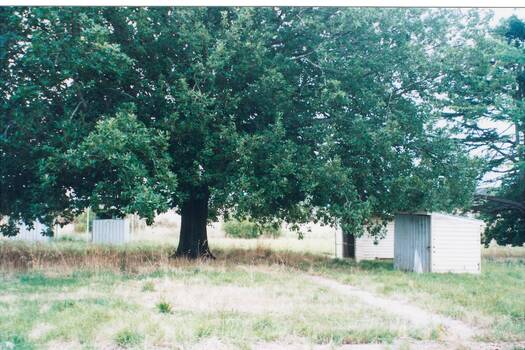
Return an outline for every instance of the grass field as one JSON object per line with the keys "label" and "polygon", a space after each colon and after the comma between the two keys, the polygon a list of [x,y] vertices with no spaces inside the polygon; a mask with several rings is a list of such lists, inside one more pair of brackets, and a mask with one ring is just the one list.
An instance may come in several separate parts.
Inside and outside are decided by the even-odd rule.
{"label": "grass field", "polygon": [[310,282],[302,275],[284,267],[247,265],[235,266],[219,264],[195,264],[148,273],[132,274],[113,272],[78,272],[48,275],[38,272],[8,274],[2,279],[0,297],[0,344],[12,344],[21,349],[94,348],[128,347],[151,348],[173,348],[177,346],[205,348],[249,348],[254,345],[277,344],[282,346],[302,344],[306,346],[317,344],[337,345],[351,343],[392,342],[395,338],[438,339],[440,334],[439,329],[427,329],[354,300],[350,300]]}
{"label": "grass field", "polygon": [[172,244],[136,243],[120,248],[93,246],[83,242],[58,242],[46,245],[35,245],[0,241],[0,349],[32,349],[191,348],[287,348],[293,345],[305,348],[320,345],[335,347],[346,344],[375,343],[392,344],[398,342],[441,341],[445,331],[439,327],[424,327],[355,299],[350,299],[312,282],[307,276],[317,274],[394,299],[401,299],[435,312],[463,320],[481,330],[478,340],[482,342],[525,341],[525,250],[521,248],[491,248],[485,251],[481,275],[426,274],[420,275],[393,270],[391,262],[383,261],[355,263],[351,261],[333,260],[322,254],[291,252],[282,241],[278,249],[268,249],[266,242],[247,249],[241,240],[232,249],[222,243],[213,248],[218,260],[206,261],[169,260]]}

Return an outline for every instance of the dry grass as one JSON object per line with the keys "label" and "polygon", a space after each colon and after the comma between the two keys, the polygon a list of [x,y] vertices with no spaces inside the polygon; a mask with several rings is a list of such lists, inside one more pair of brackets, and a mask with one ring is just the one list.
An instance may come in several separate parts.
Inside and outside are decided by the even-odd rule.
{"label": "dry grass", "polygon": [[493,245],[486,248],[482,249],[482,254],[483,258],[494,260],[524,259],[525,261],[525,247],[517,247],[503,246]]}
{"label": "dry grass", "polygon": [[[244,344],[271,341],[288,342],[279,327],[295,332],[294,342],[308,338],[308,343],[344,342],[346,331],[325,328],[331,314],[342,323],[347,320],[337,309],[327,307],[332,301],[320,297],[324,292],[300,289],[304,282],[299,271],[318,273],[358,287],[419,304],[432,311],[458,318],[491,331],[487,332],[486,341],[523,340],[525,305],[522,297],[525,272],[525,248],[491,247],[483,250],[484,261],[481,275],[427,274],[418,275],[393,270],[391,262],[361,262],[334,260],[319,254],[294,252],[288,249],[276,249],[257,243],[250,250],[241,244],[232,247],[216,245],[212,250],[218,259],[211,261],[189,261],[185,259],[169,259],[176,246],[169,244],[136,242],[122,247],[99,246],[81,242],[55,242],[48,244],[0,241],[0,275],[5,283],[0,289],[0,308],[20,304],[11,310],[31,326],[25,330],[48,344],[68,342],[68,328],[64,322],[62,333],[51,332],[46,328],[55,314],[41,318],[42,325],[34,325],[31,317],[23,318],[48,299],[61,317],[64,300],[82,300],[73,305],[69,321],[87,329],[98,327],[97,317],[112,317],[113,311],[125,318],[143,306],[140,317],[172,317],[174,322],[184,326],[191,314],[192,329],[188,334],[163,327],[161,333],[156,333],[157,324],[137,329],[128,324],[116,323],[111,331],[103,336],[108,345],[134,340],[132,332],[138,332],[137,339],[145,335],[144,341],[166,342],[172,345],[187,337],[198,343],[217,341],[228,348],[238,341]],[[289,307],[303,300],[303,296],[323,300],[313,312],[319,320],[310,317],[307,322]],[[358,333],[362,339],[383,339],[412,331],[395,329],[382,335]],[[174,307],[173,314],[160,314],[155,307],[162,299]],[[252,330],[246,334],[236,335],[236,326],[243,327],[247,321]],[[94,314],[77,323],[76,317],[80,311]],[[302,322],[302,328],[293,327],[287,320],[294,314],[294,322]],[[365,312],[356,316],[356,322],[366,320]],[[121,301],[131,302],[131,312]],[[93,336],[79,330],[87,340]],[[289,292],[295,293],[293,297],[281,298]],[[13,335],[25,332],[12,329]],[[259,336],[259,327],[263,327],[263,336]],[[96,277],[97,272],[110,277]],[[274,294],[265,294],[277,287]],[[305,299],[304,306],[311,302]],[[155,310],[151,316],[148,310]]]}
{"label": "dry grass", "polygon": [[[280,349],[299,344],[303,349],[322,344],[330,347],[350,343],[389,343],[398,338],[417,340],[439,338],[439,329],[418,325],[327,289],[312,282],[301,274],[281,266],[226,265],[220,262],[194,264],[143,274],[80,271],[56,275],[34,272],[9,275],[0,280],[0,346],[12,344],[21,349],[64,349],[133,347],[149,349],[186,348],[205,348],[246,349],[258,344],[278,344]],[[152,287],[144,288],[147,283]]]}
{"label": "dry grass", "polygon": [[[170,245],[161,245],[155,244],[143,245],[133,244],[120,247],[111,246],[93,245],[82,242],[57,242],[49,244],[4,241],[0,241],[0,271],[9,272],[19,272],[35,270],[58,271],[65,271],[88,270],[92,271],[103,270],[117,271],[131,273],[141,273],[154,271],[160,269],[199,265],[205,261],[190,261],[186,259],[176,259],[170,258],[175,248]],[[324,257],[307,253],[299,253],[288,251],[273,251],[269,248],[255,247],[255,249],[229,248],[214,248],[215,260],[205,262],[214,266],[229,265],[282,265],[300,268],[328,260]]]}

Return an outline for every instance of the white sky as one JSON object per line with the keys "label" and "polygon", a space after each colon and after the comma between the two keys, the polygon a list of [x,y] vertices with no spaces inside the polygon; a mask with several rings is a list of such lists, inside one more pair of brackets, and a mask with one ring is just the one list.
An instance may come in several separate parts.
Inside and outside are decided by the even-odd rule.
{"label": "white sky", "polygon": [[[525,19],[525,8],[496,8],[491,10],[495,11],[494,12],[494,19],[493,24],[497,24],[501,19],[511,17],[509,16],[515,15],[523,19]],[[525,6],[525,1],[524,4]]]}
{"label": "white sky", "polygon": [[463,7],[467,8],[480,7],[488,8],[505,7],[525,7],[523,0],[175,0],[64,0],[0,0],[0,6],[10,5],[27,6],[33,6],[37,5],[44,6],[52,5],[57,6],[153,6],[352,6],[375,7]]}

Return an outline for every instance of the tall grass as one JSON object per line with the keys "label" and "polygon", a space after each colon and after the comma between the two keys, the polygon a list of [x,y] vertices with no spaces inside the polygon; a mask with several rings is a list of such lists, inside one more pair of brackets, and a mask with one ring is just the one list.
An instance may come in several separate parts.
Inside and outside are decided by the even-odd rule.
{"label": "tall grass", "polygon": [[[133,244],[122,246],[113,246],[95,245],[84,242],[74,242],[62,241],[46,244],[6,241],[0,241],[0,271],[9,272],[36,270],[52,270],[63,271],[86,270],[104,270],[136,273],[152,271],[163,268],[178,267],[199,264],[205,261],[190,261],[186,259],[171,259],[175,248],[171,245],[153,244]],[[247,249],[235,248],[231,249],[221,248],[215,248],[214,253],[217,259],[205,263],[216,265],[259,264],[272,265],[276,264],[297,267],[304,267],[316,262],[328,261],[325,257],[307,253],[299,253],[287,251],[273,251],[268,248],[257,247],[253,249]]]}
{"label": "tall grass", "polygon": [[[416,274],[393,270],[392,262],[372,261],[357,263],[351,260],[339,260],[308,253],[300,253],[257,246],[250,249],[221,247],[213,249],[217,260],[195,261],[169,258],[176,247],[166,244],[131,244],[119,247],[95,245],[84,242],[59,241],[47,244],[6,241],[0,240],[0,275],[5,272],[5,278],[0,283],[5,299],[16,298],[25,303],[24,293],[40,293],[54,288],[61,293],[68,290],[96,284],[96,290],[101,291],[101,286],[106,286],[108,293],[112,292],[114,283],[137,279],[136,291],[144,298],[169,297],[176,289],[163,290],[165,281],[170,279],[186,281],[185,291],[191,286],[204,283],[214,287],[233,284],[243,287],[257,281],[270,279],[269,290],[279,287],[289,279],[300,279],[300,271],[318,273],[358,287],[396,298],[407,299],[432,311],[461,319],[490,331],[484,340],[525,340],[525,303],[522,296],[525,289],[525,248],[493,247],[483,251],[484,260],[481,275],[457,274]],[[302,323],[300,317],[292,327],[301,336],[321,342],[347,342],[346,328],[336,333],[333,323],[326,329],[321,328],[330,320]],[[93,321],[90,327],[98,325],[97,316],[109,317],[101,300],[90,298],[88,304],[57,304],[56,309],[72,309],[69,322],[74,322],[80,310],[92,312]],[[263,330],[264,337],[276,333],[276,339],[280,337],[280,323],[272,324],[257,318],[254,322],[254,335]],[[162,298],[154,300],[155,317],[183,317],[185,311],[176,305],[186,297],[168,300],[174,307],[173,313],[160,313],[155,306]],[[301,297],[310,298],[306,305],[322,297],[323,293],[309,294],[299,289],[304,281],[299,281],[283,293],[293,292]],[[210,323],[209,329],[201,326],[206,317],[199,314],[195,316],[196,333],[213,336],[215,323]],[[24,318],[26,314],[35,315],[36,302],[28,300],[28,310],[20,309],[18,324],[32,323],[32,317]],[[2,340],[24,345],[25,338],[12,337],[0,329],[0,350]],[[133,343],[133,338],[124,332],[114,341],[122,346]],[[384,341],[394,335],[372,334],[364,338]],[[250,305],[259,305],[250,301],[247,294],[238,299]],[[2,323],[2,308],[10,305],[0,299],[0,326]],[[242,323],[246,315],[232,317],[233,321]],[[81,330],[90,338],[89,328],[82,324]],[[195,305],[202,297],[196,286]],[[257,267],[252,269],[253,265],[280,265],[271,268]],[[325,303],[318,313],[327,316]],[[328,317],[333,317],[338,308],[334,308]],[[128,309],[118,304],[124,314]],[[360,332],[353,341],[360,341]],[[181,324],[185,324],[186,319],[181,319]],[[302,325],[296,330],[296,323]],[[224,318],[217,316],[221,323]],[[341,321],[348,320],[346,315]],[[233,296],[229,294],[224,300]]]}
{"label": "tall grass", "polygon": [[495,246],[491,246],[487,248],[482,249],[482,256],[487,259],[494,260],[522,259],[525,261],[525,246],[520,247],[500,246]]}
{"label": "tall grass", "polygon": [[[316,343],[328,347],[349,343],[391,342],[397,338],[432,339],[434,327],[416,325],[355,300],[345,298],[334,291],[319,286],[295,271],[278,267],[248,266],[217,266],[218,261],[208,262],[205,266],[189,265],[185,267],[143,274],[80,271],[75,273],[53,276],[39,272],[11,274],[0,280],[0,350],[5,344],[17,342],[16,349],[127,348],[251,348],[265,342],[275,342],[277,349],[299,344],[301,348],[312,348]],[[144,291],[145,281],[155,285],[154,290]]]}

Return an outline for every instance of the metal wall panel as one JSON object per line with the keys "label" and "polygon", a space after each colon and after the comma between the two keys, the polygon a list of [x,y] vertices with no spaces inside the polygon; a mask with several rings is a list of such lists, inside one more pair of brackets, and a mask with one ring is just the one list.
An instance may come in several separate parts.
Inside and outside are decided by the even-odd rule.
{"label": "metal wall panel", "polygon": [[401,270],[418,272],[418,273],[431,271],[431,258],[430,254],[431,238],[431,222],[430,215],[399,214],[395,216],[394,241],[394,267]]}
{"label": "metal wall panel", "polygon": [[[392,221],[387,224],[385,237],[381,239],[377,240],[377,244],[375,244],[376,239],[366,233],[362,236],[355,239],[355,250],[354,258],[358,261],[364,260],[387,259],[393,259],[394,255],[394,222]],[[342,230],[338,227],[335,231],[335,258],[344,258],[344,242]]]}
{"label": "metal wall panel", "polygon": [[338,258],[344,258],[343,253],[344,253],[344,249],[343,234],[341,228],[339,228],[339,227],[335,229],[335,257]]}
{"label": "metal wall panel", "polygon": [[123,244],[130,241],[129,226],[128,220],[124,219],[97,219],[93,221],[93,231],[92,229],[93,237],[93,243],[102,244]]}
{"label": "metal wall panel", "polygon": [[33,229],[30,229],[27,225],[23,224],[19,224],[19,234],[10,239],[17,240],[29,241],[42,242],[48,242],[51,238],[47,236],[42,235],[42,232],[47,230],[47,226],[37,221],[33,223]]}
{"label": "metal wall panel", "polygon": [[386,259],[394,259],[394,221],[387,223],[385,236],[381,239],[377,239],[366,234],[356,239],[355,257],[357,261],[363,260]]}
{"label": "metal wall panel", "polygon": [[483,227],[483,222],[479,220],[444,214],[432,213],[432,272],[436,272],[445,273],[449,272],[456,273],[479,273],[481,260],[481,244],[480,240]]}

